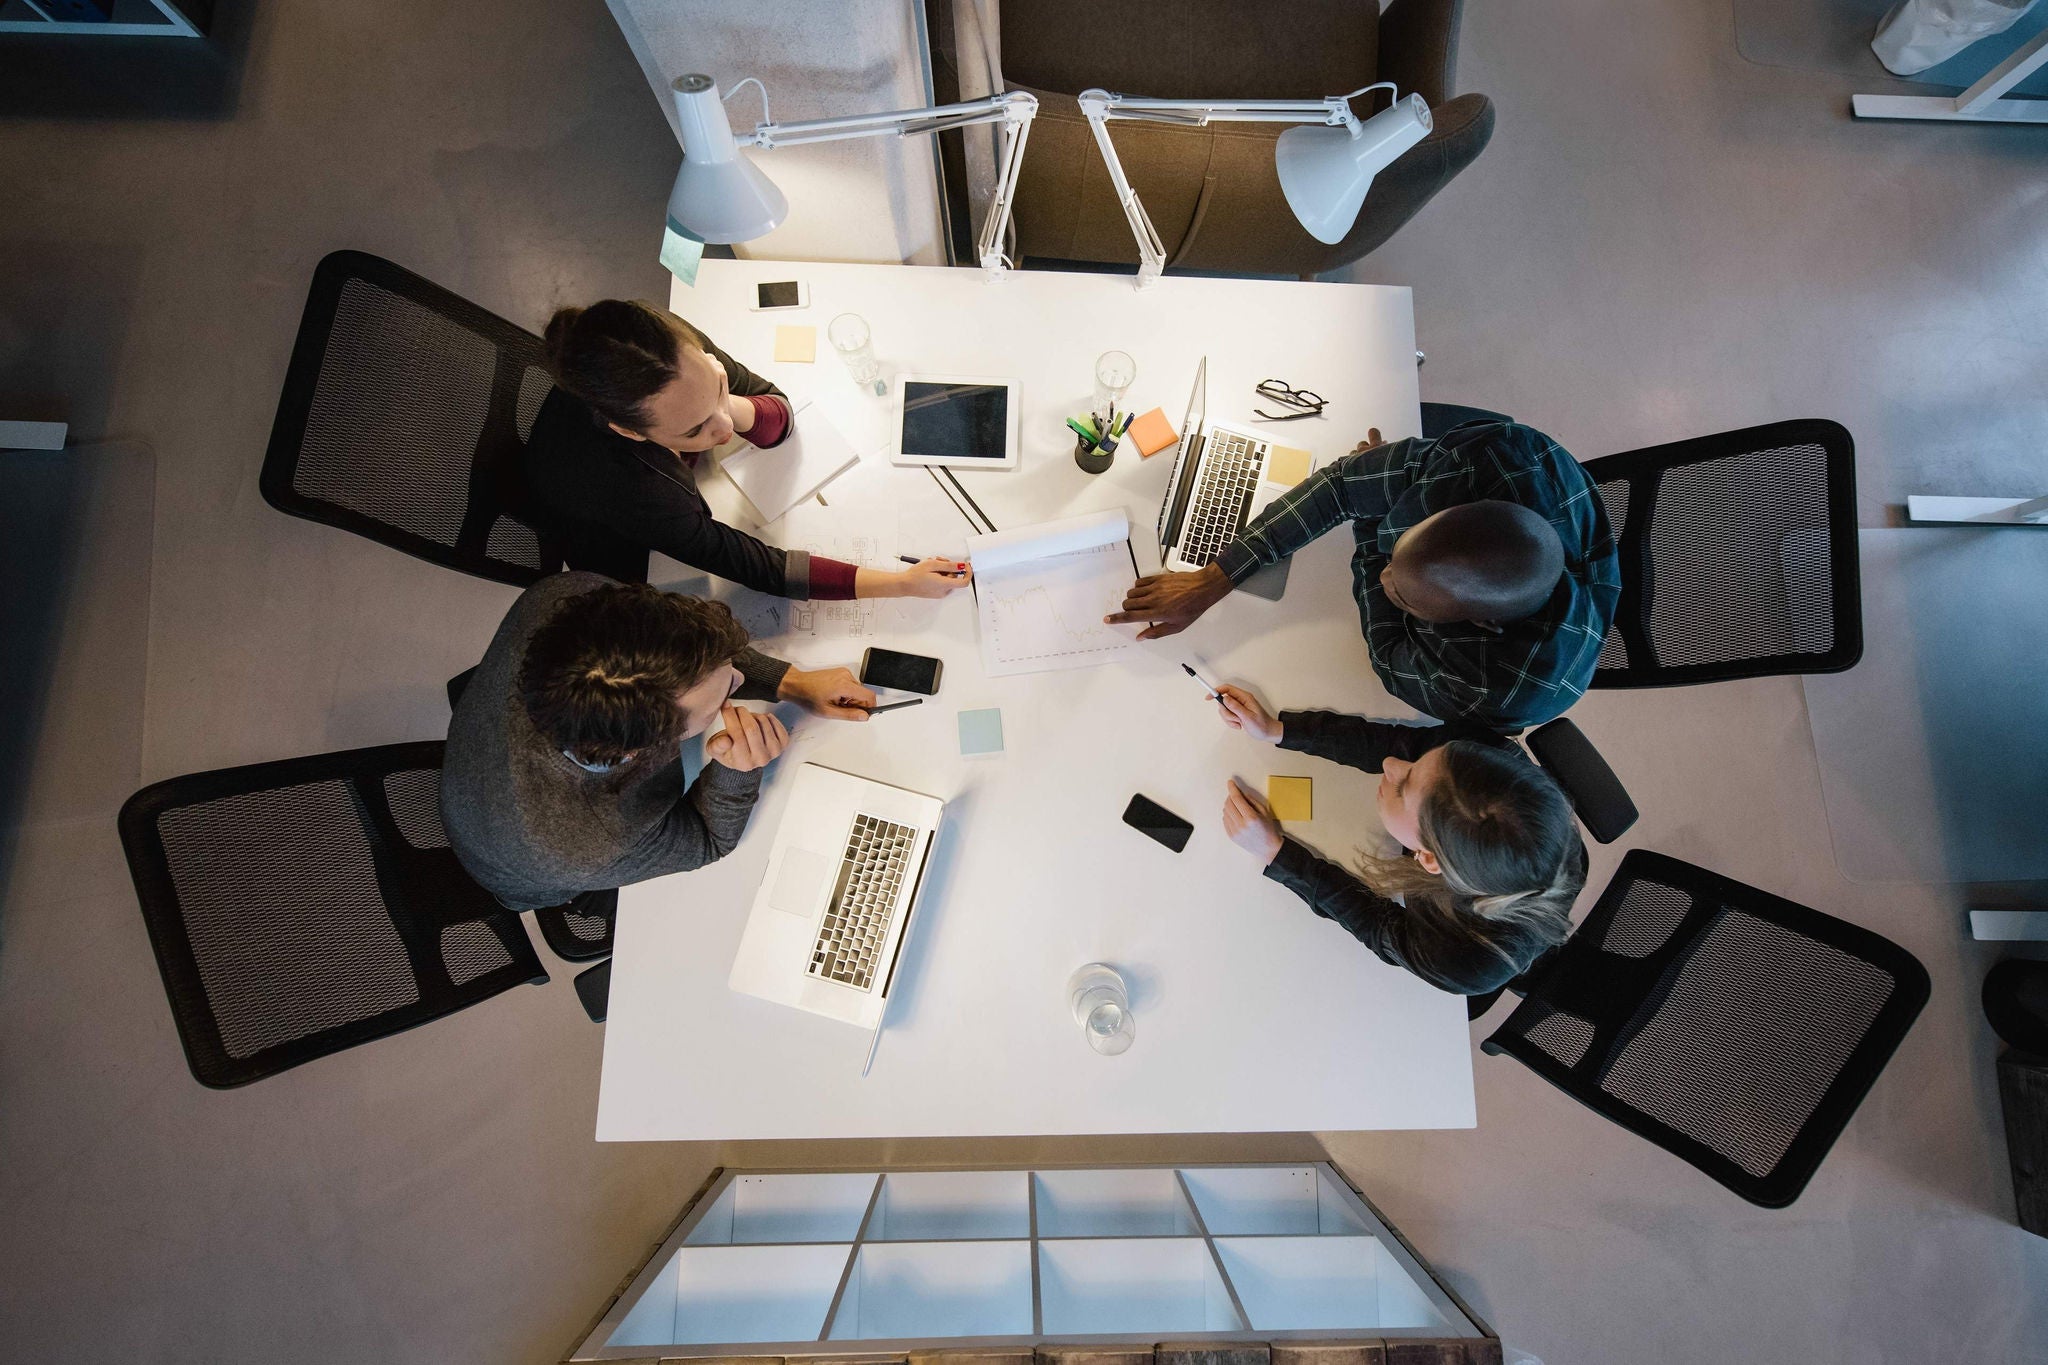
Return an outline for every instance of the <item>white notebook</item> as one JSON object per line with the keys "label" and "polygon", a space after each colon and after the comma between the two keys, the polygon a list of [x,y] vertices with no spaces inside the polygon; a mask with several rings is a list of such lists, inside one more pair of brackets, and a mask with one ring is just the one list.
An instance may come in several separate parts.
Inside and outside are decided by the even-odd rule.
{"label": "white notebook", "polygon": [[720,467],[741,491],[764,525],[775,521],[857,463],[861,457],[821,409],[809,400],[791,397],[793,415],[790,433],[781,444],[765,449],[748,444],[722,461]]}
{"label": "white notebook", "polygon": [[1115,509],[975,538],[970,548],[978,606],[982,660],[988,676],[1092,666],[1133,649],[1138,626],[1105,626],[1103,617],[1118,610],[1136,574],[1126,512]]}

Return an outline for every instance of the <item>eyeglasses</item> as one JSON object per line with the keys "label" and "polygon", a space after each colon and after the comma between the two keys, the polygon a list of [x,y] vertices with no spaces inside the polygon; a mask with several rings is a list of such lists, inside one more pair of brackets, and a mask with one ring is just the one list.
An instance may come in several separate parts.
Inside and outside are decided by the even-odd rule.
{"label": "eyeglasses", "polygon": [[1269,379],[1256,384],[1256,392],[1276,404],[1302,410],[1280,414],[1274,414],[1255,408],[1254,415],[1268,421],[1288,421],[1321,415],[1328,401],[1323,397],[1310,391],[1292,388],[1285,380]]}

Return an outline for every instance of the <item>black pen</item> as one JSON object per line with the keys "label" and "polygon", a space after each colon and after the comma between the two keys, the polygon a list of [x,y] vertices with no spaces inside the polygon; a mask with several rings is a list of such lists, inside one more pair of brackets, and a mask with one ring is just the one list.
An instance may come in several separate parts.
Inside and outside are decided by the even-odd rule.
{"label": "black pen", "polygon": [[[961,576],[965,572],[967,565],[955,561],[957,567],[953,570],[945,571],[951,576]],[[923,561],[907,555],[898,555],[900,562],[915,566]]]}
{"label": "black pen", "polygon": [[1184,662],[1181,666],[1186,673],[1209,691],[1209,699],[1221,704],[1222,700],[1220,690],[1210,684],[1204,679],[1188,664]]}
{"label": "black pen", "polygon": [[867,714],[871,715],[921,704],[924,698],[911,699],[868,708]]}

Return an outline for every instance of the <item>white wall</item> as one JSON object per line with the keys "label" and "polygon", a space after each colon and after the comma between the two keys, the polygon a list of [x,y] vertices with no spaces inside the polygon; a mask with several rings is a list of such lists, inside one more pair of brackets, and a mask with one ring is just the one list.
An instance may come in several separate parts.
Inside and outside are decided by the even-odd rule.
{"label": "white wall", "polygon": [[[675,77],[692,72],[709,74],[726,94],[746,76],[756,76],[768,86],[775,121],[784,122],[920,107],[928,103],[917,29],[917,0],[677,0],[606,0],[673,128],[676,122],[668,87]],[[932,139],[885,137],[749,152],[789,198],[790,216],[774,233],[735,248],[739,255],[772,259],[944,263]],[[751,86],[727,105],[736,133],[743,134],[760,120],[760,96]],[[657,232],[668,184],[649,186],[650,232]]]}

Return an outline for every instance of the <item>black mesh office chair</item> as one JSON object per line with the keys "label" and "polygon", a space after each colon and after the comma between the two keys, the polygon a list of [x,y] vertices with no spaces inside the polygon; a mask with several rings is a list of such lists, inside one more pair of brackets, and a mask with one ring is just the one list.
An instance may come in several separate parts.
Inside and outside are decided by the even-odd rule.
{"label": "black mesh office chair", "polygon": [[389,261],[359,252],[339,251],[325,257],[316,270],[285,381],[259,483],[265,500],[281,511],[351,531],[431,562],[517,587],[529,584],[561,567],[566,546],[518,510],[516,456],[552,383],[541,363],[541,339]]}
{"label": "black mesh office chair", "polygon": [[1862,648],[1853,443],[1846,429],[1830,421],[1802,418],[1598,458],[1585,465],[1605,502],[1621,555],[1622,595],[1591,686],[1612,688],[1678,685],[1778,674],[1841,671],[1859,660]]}
{"label": "black mesh office chair", "polygon": [[1602,1115],[1680,1157],[1750,1201],[1769,1207],[1787,1206],[1799,1195],[1929,998],[1929,976],[1912,955],[1874,933],[1676,859],[1639,849],[1630,851],[1595,907],[1563,946],[1524,977],[1526,998],[1482,1046],[1485,1053],[1510,1055]]}
{"label": "black mesh office chair", "polygon": [[438,807],[442,743],[426,742],[368,748],[182,776],[141,789],[124,804],[117,823],[189,1067],[203,1084],[223,1088],[245,1084],[340,1050],[422,1024],[517,986],[549,979],[517,919],[465,874],[448,846]]}

